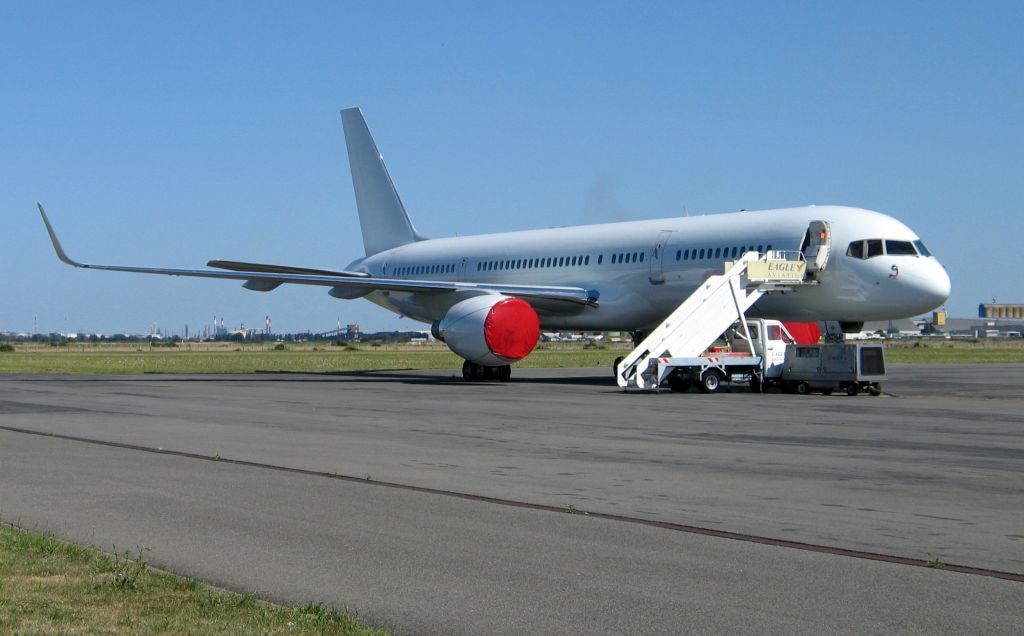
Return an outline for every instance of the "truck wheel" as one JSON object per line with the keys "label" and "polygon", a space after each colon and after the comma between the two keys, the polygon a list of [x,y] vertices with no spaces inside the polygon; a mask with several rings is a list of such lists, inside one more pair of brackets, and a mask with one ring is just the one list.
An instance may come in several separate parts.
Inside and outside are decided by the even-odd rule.
{"label": "truck wheel", "polygon": [[692,379],[687,375],[683,375],[678,372],[671,375],[667,380],[668,387],[674,392],[679,392],[681,393],[689,391],[692,385]]}
{"label": "truck wheel", "polygon": [[868,390],[871,396],[879,396],[881,393],[881,389],[880,384],[876,382],[871,385]]}
{"label": "truck wheel", "polygon": [[849,384],[846,388],[846,392],[848,396],[856,396],[859,392],[859,388],[857,384]]}
{"label": "truck wheel", "polygon": [[717,369],[709,369],[701,375],[699,387],[700,391],[704,393],[714,393],[718,391],[721,386],[723,375],[721,371]]}
{"label": "truck wheel", "polygon": [[797,383],[796,387],[796,393],[802,395],[807,395],[810,391],[810,387],[807,382],[800,381],[802,382]]}

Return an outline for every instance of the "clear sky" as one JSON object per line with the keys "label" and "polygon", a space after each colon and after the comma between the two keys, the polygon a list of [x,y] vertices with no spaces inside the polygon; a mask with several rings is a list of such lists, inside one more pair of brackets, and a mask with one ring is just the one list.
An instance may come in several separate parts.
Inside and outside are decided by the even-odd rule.
{"label": "clear sky", "polygon": [[360,322],[365,330],[424,328],[361,301],[335,301],[322,288],[286,286],[268,294],[245,291],[238,283],[74,270],[56,261],[33,204],[43,202],[72,257],[91,262],[192,268],[214,257],[337,269],[363,253],[338,110],[361,105],[415,225],[427,237],[460,234],[814,204],[849,204],[893,214],[917,232],[951,271],[950,314],[971,317],[980,301],[1024,302],[1021,280],[1024,188],[1024,2],[718,2],[714,3],[474,2],[248,2],[0,2],[0,211],[2,215],[0,330],[133,332],[198,330],[217,314],[230,326],[260,326],[270,314],[276,331],[329,330],[337,323]]}

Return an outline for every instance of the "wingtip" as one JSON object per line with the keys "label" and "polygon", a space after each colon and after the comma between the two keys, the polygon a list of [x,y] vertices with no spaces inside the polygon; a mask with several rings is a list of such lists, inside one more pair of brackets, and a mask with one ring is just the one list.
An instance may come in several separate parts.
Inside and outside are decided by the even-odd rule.
{"label": "wingtip", "polygon": [[54,249],[59,259],[65,263],[79,268],[81,265],[68,257],[61,244],[41,203],[37,202],[38,208]]}

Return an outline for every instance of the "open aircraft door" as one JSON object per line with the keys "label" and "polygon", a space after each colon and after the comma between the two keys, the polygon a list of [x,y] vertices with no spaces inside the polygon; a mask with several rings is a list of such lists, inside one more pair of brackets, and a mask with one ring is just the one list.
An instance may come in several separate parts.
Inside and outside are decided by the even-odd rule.
{"label": "open aircraft door", "polygon": [[652,284],[662,284],[665,282],[664,273],[664,262],[665,254],[668,250],[668,246],[669,240],[673,232],[668,230],[664,230],[659,232],[657,239],[654,246],[650,261],[650,272],[649,279]]}
{"label": "open aircraft door", "polygon": [[802,249],[807,266],[807,271],[812,273],[821,271],[825,269],[829,259],[831,247],[831,234],[828,222],[819,220],[810,222],[803,244]]}

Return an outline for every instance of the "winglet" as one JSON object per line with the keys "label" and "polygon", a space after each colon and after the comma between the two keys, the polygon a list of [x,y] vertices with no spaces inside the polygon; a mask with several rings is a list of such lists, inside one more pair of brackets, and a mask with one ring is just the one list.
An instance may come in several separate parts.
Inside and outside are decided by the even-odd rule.
{"label": "winglet", "polygon": [[77,267],[83,267],[83,265],[69,258],[63,248],[57,237],[55,232],[45,212],[41,203],[37,202],[37,206],[41,215],[54,248],[59,259],[65,263]]}

